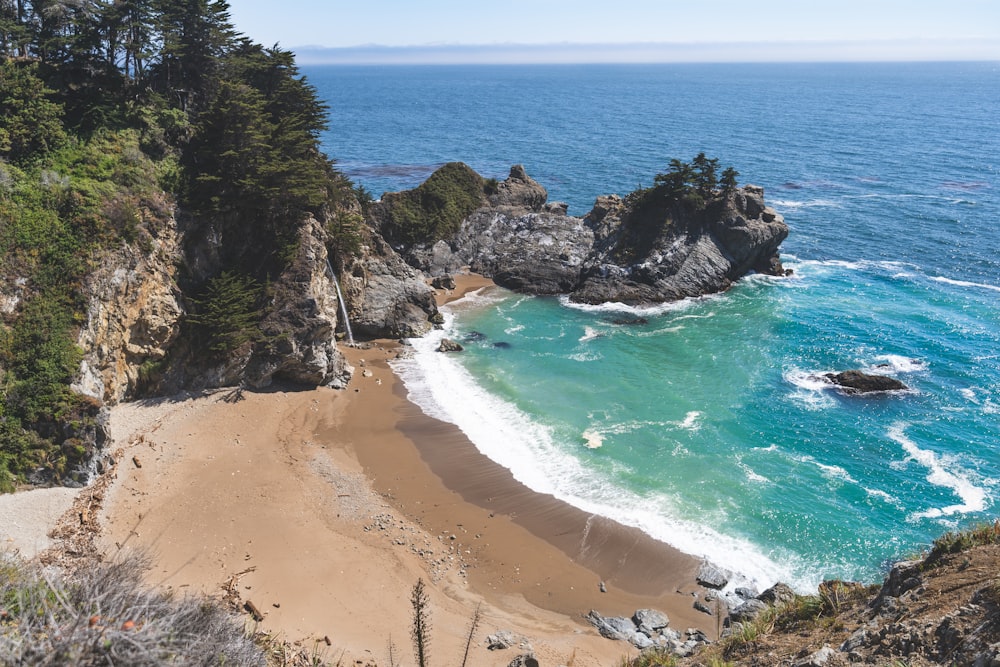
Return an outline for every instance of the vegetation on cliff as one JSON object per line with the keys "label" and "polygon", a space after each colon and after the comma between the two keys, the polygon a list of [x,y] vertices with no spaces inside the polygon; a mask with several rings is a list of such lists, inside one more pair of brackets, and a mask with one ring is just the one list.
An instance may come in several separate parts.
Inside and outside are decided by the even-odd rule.
{"label": "vegetation on cliff", "polygon": [[[310,215],[326,220],[339,202],[353,198],[351,185],[319,151],[318,136],[325,126],[325,109],[312,86],[299,75],[291,52],[257,45],[234,31],[223,0],[136,0],[132,2],[22,0],[0,2],[0,429],[0,491],[25,480],[62,482],[79,472],[89,453],[99,403],[70,389],[82,353],[75,345],[77,330],[85,320],[85,279],[108,253],[128,243],[150,253],[159,230],[171,222],[179,203],[188,244],[213,242],[219,255],[208,271],[182,272],[177,279],[193,313],[189,348],[218,353],[254,341],[268,284],[295,255],[300,224]],[[356,219],[341,220],[331,227],[344,251],[356,246]]]}
{"label": "vegetation on cliff", "polygon": [[423,183],[415,189],[397,193],[387,193],[382,201],[385,221],[381,231],[391,243],[410,245],[420,243],[431,243],[453,236],[459,229],[464,219],[476,209],[486,204],[488,191],[497,184],[486,180],[464,163],[453,162],[446,164],[437,170]]}
{"label": "vegetation on cliff", "polygon": [[728,196],[737,189],[739,172],[729,166],[719,174],[719,161],[715,158],[708,158],[700,152],[690,163],[676,158],[671,160],[667,171],[655,175],[653,187],[639,188],[626,196],[625,200],[630,210],[622,225],[622,242],[619,247],[619,256],[626,261],[646,255],[665,229],[681,224],[688,225],[719,218]]}

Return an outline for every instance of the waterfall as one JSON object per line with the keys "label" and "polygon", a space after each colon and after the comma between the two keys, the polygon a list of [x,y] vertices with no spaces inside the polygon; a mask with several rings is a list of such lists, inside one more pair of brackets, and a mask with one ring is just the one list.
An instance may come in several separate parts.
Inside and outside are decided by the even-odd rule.
{"label": "waterfall", "polygon": [[334,284],[337,293],[341,314],[343,318],[344,324],[349,345],[353,346],[355,343],[352,332],[347,310],[345,301],[336,275],[328,259],[326,261],[326,268]]}

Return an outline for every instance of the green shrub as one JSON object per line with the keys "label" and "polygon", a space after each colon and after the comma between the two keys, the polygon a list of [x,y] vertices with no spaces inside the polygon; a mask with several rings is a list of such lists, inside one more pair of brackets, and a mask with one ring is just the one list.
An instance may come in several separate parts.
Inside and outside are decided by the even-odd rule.
{"label": "green shrub", "polygon": [[187,320],[201,330],[208,340],[208,347],[211,351],[222,354],[228,353],[248,343],[260,340],[261,334],[259,324],[261,312],[257,305],[261,295],[261,289],[252,277],[228,272],[224,272],[208,282],[200,297],[193,299],[195,310]]}
{"label": "green shrub", "polygon": [[924,561],[924,567],[931,567],[947,555],[962,552],[977,546],[982,546],[994,544],[1000,544],[1000,518],[991,524],[987,523],[959,532],[949,532],[935,540],[930,551]]}
{"label": "green shrub", "polygon": [[486,184],[482,177],[465,164],[456,162],[446,164],[433,173],[425,182],[413,190],[387,194],[383,198],[388,214],[383,231],[391,242],[407,245],[422,243],[432,243],[450,236],[457,232],[465,218],[486,203],[484,191]]}

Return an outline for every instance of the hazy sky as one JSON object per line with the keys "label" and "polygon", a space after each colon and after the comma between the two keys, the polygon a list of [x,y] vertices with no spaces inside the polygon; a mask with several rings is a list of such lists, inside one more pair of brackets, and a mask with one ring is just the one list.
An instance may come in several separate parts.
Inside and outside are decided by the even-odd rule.
{"label": "hazy sky", "polygon": [[[817,58],[817,44],[828,44],[821,51],[835,57],[839,49],[847,49],[846,59],[864,57],[860,50],[874,49],[878,59],[926,59],[941,58],[1000,59],[1000,0],[708,0],[506,0],[490,2],[471,0],[229,0],[235,27],[265,46],[278,43],[287,48],[306,46],[355,47],[364,45],[409,46],[672,43],[670,44],[779,43],[779,53],[792,60],[804,44],[807,59]],[[516,50],[504,49],[508,56]]]}

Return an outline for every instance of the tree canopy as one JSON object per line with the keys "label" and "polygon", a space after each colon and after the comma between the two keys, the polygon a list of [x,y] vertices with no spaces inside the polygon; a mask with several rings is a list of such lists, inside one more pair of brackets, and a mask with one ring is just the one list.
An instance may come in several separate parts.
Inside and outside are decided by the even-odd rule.
{"label": "tree canopy", "polygon": [[221,355],[258,339],[264,289],[289,261],[302,223],[310,214],[325,219],[333,200],[351,187],[319,149],[319,136],[326,126],[326,108],[296,66],[292,52],[256,44],[233,29],[226,0],[0,0],[0,268],[5,278],[21,277],[17,311],[0,319],[0,487],[44,467],[57,479],[79,458],[67,422],[85,426],[87,403],[69,389],[81,359],[75,341],[79,325],[86,320],[83,283],[102,255],[126,242],[150,249],[156,225],[168,224],[174,202],[184,211],[188,238],[221,238],[220,262],[209,276],[178,276],[193,315],[187,330],[204,340],[212,353]]}

